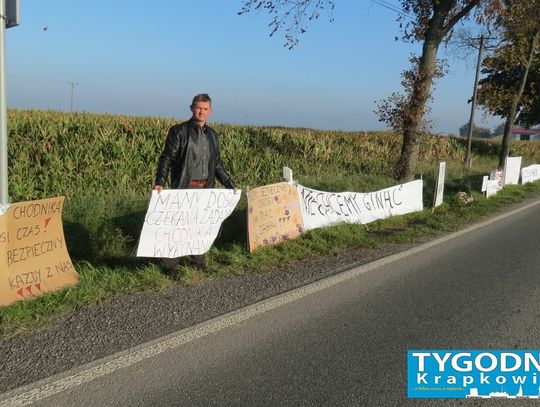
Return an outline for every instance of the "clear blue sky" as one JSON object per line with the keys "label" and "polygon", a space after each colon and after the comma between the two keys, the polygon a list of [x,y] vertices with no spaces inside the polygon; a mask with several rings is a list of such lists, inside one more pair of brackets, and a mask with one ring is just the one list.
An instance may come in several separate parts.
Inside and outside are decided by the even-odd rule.
{"label": "clear blue sky", "polygon": [[[79,82],[74,89],[74,109],[80,111],[180,118],[190,117],[188,107],[194,94],[207,91],[214,100],[214,112],[210,121],[241,124],[298,126],[324,129],[369,130],[386,128],[373,113],[375,102],[401,89],[400,72],[409,67],[408,56],[420,47],[393,40],[401,35],[393,12],[369,0],[336,1],[332,24],[324,14],[318,21],[310,23],[298,46],[291,51],[283,47],[284,40],[281,32],[269,39],[269,16],[263,12],[237,16],[242,0],[107,0],[82,1],[78,0],[20,0],[21,25],[6,30],[8,107],[48,109],[70,111],[70,82]],[[432,115],[433,131],[443,133],[457,133],[459,126],[468,121],[471,106],[466,103],[472,93],[476,56],[466,61],[447,56],[451,65],[449,74],[437,82]],[[491,127],[501,121],[492,119],[482,124],[482,114],[478,111],[476,124]]]}

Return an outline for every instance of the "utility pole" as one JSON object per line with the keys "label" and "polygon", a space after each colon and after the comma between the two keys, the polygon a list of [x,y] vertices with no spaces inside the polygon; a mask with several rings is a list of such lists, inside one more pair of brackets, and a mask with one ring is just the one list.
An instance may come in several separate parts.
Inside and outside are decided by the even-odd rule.
{"label": "utility pole", "polygon": [[74,92],[74,88],[80,83],[76,82],[67,82],[71,87],[71,91],[70,108],[70,112],[73,112],[73,106]]}
{"label": "utility pole", "polygon": [[476,104],[478,84],[480,72],[480,68],[482,60],[482,56],[484,44],[484,35],[480,36],[480,41],[478,57],[476,71],[473,94],[471,106],[471,111],[470,115],[468,132],[467,137],[467,150],[465,160],[465,164],[467,168],[471,169],[471,149],[472,135],[474,123],[474,117],[476,108]]}
{"label": "utility pole", "polygon": [[9,207],[8,172],[8,153],[7,113],[6,90],[5,60],[6,58],[5,45],[5,33],[7,28],[13,27],[19,25],[19,13],[18,0],[0,0],[0,215]]}

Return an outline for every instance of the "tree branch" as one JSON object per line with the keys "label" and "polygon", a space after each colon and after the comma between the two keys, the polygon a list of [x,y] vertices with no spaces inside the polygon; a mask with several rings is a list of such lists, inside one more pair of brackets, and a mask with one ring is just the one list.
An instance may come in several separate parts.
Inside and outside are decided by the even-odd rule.
{"label": "tree branch", "polygon": [[463,18],[475,7],[480,3],[480,0],[471,0],[468,4],[461,9],[457,14],[455,14],[443,28],[444,34],[445,35],[453,28],[455,24]]}

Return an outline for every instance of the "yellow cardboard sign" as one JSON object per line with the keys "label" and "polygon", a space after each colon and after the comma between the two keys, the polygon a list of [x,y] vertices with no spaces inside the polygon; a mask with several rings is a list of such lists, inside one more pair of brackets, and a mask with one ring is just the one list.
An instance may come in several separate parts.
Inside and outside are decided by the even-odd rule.
{"label": "yellow cardboard sign", "polygon": [[249,247],[251,252],[261,246],[276,244],[282,241],[298,237],[304,231],[303,221],[301,213],[297,188],[285,182],[260,187],[251,190],[247,193],[248,205],[248,225]]}
{"label": "yellow cardboard sign", "polygon": [[74,285],[78,283],[78,275],[73,265],[67,250],[62,225],[62,213],[64,197],[46,199],[12,204],[6,212],[0,218],[0,305],[7,305],[16,301],[35,298],[43,293],[55,290],[68,285]]}

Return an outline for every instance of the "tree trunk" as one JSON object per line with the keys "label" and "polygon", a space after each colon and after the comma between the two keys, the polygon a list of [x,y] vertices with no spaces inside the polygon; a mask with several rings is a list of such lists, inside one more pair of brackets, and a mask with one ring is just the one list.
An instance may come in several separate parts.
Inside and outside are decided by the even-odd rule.
{"label": "tree trunk", "polygon": [[528,76],[529,71],[534,57],[537,42],[540,35],[540,31],[538,31],[531,38],[530,46],[528,52],[527,59],[523,68],[523,72],[519,82],[517,91],[513,98],[508,110],[508,113],[506,118],[504,132],[499,160],[499,170],[504,168],[506,158],[509,154],[509,150],[511,141],[511,131],[516,119],[517,107],[524,91]]}
{"label": "tree trunk", "polygon": [[502,170],[504,167],[506,158],[509,154],[509,149],[511,141],[511,132],[515,119],[517,109],[517,105],[519,100],[515,95],[509,108],[505,123],[504,132],[502,140],[502,144],[499,159],[498,169]]}
{"label": "tree trunk", "polygon": [[427,37],[424,43],[422,55],[419,63],[418,74],[418,78],[415,83],[404,121],[403,136],[403,142],[400,157],[397,164],[396,173],[399,180],[404,181],[409,181],[413,179],[419,150],[418,139],[421,133],[422,121],[425,110],[426,103],[430,93],[432,81],[435,74],[437,50],[442,37],[431,32],[432,39]]}
{"label": "tree trunk", "polygon": [[[438,48],[441,42],[454,26],[459,21],[464,17],[475,7],[479,4],[480,0],[468,0],[461,9],[456,10],[456,0],[438,0],[431,2],[433,13],[427,25],[422,53],[418,69],[418,77],[414,83],[410,101],[404,112],[403,129],[403,141],[401,153],[396,166],[396,174],[399,180],[408,181],[413,179],[419,148],[418,141],[421,131],[422,121],[425,111],[426,104],[430,94],[431,86],[436,70],[436,61]],[[450,15],[451,10],[455,11]]]}

